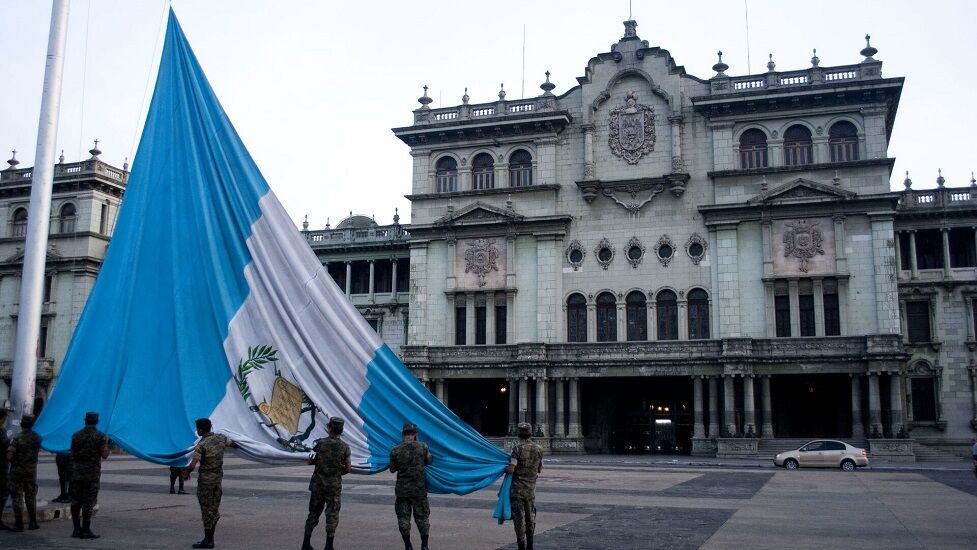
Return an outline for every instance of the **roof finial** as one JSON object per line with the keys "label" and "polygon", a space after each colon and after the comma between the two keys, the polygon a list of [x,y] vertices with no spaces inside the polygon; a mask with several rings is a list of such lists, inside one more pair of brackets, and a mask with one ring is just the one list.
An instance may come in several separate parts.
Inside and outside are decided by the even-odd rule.
{"label": "roof finial", "polygon": [[325,225],[325,229],[330,229],[330,219],[331,218],[327,217],[327,221]]}
{"label": "roof finial", "polygon": [[303,231],[307,231],[309,226],[308,220],[308,216],[307,214],[304,216],[304,220],[302,224]]}
{"label": "roof finial", "polygon": [[429,109],[429,104],[433,102],[433,99],[428,96],[428,86],[425,84],[423,87],[424,92],[422,96],[416,100],[422,105],[419,109]]}
{"label": "roof finial", "polygon": [[546,79],[544,83],[539,86],[544,91],[544,95],[548,96],[552,96],[552,90],[555,89],[555,84],[550,82],[550,71],[546,70],[545,75]]}
{"label": "roof finial", "polygon": [[514,210],[513,206],[513,202],[511,194],[512,193],[508,193],[506,198],[505,205],[506,203],[506,208],[511,211]]}
{"label": "roof finial", "polygon": [[718,73],[714,76],[720,77],[721,76],[726,76],[724,71],[730,67],[722,61],[723,52],[721,50],[717,52],[718,58],[718,62],[713,65],[712,69]]}
{"label": "roof finial", "polygon": [[628,18],[630,19],[624,22],[625,30],[624,38],[637,38],[636,29],[637,24],[635,20]]}
{"label": "roof finial", "polygon": [[62,148],[59,158],[59,164],[63,164],[64,162],[65,157],[64,156],[64,152]]}
{"label": "roof finial", "polygon": [[873,57],[878,51],[877,49],[871,46],[870,41],[870,35],[866,34],[865,36],[866,42],[866,47],[861,50],[860,54],[866,58],[862,61],[875,61]]}
{"label": "roof finial", "polygon": [[468,105],[470,100],[470,98],[467,92],[467,87],[465,87],[464,90],[464,94],[462,97],[463,104]]}
{"label": "roof finial", "polygon": [[906,173],[906,177],[903,183],[906,189],[906,190],[910,190],[912,185],[912,182],[909,176],[909,172],[908,170],[904,173]]}
{"label": "roof finial", "polygon": [[123,166],[123,170],[127,172],[129,168],[128,157],[126,156],[124,160]]}
{"label": "roof finial", "polygon": [[945,178],[942,176],[942,172],[941,169],[938,169],[938,178],[936,179],[936,183],[937,183],[939,187],[943,187],[945,182]]}
{"label": "roof finial", "polygon": [[11,158],[7,161],[9,168],[7,169],[15,169],[18,164],[20,164],[20,161],[16,159],[16,150],[14,150],[13,149]]}
{"label": "roof finial", "polygon": [[769,56],[769,60],[766,66],[767,66],[769,72],[774,72],[776,65],[772,58],[772,53],[770,53]]}
{"label": "roof finial", "polygon": [[975,179],[974,175],[974,171],[972,171],[972,177],[970,181],[971,185],[972,188],[977,187],[977,179]]}
{"label": "roof finial", "polygon": [[761,191],[767,191],[768,188],[768,184],[765,175],[762,176],[761,185]]}
{"label": "roof finial", "polygon": [[399,225],[400,216],[399,215],[399,209],[395,207],[395,213],[393,217],[393,221],[395,225]]}
{"label": "roof finial", "polygon": [[816,48],[814,48],[813,51],[813,56],[811,59],[812,67],[818,67],[819,65],[820,60],[817,54]]}
{"label": "roof finial", "polygon": [[504,83],[503,83],[501,84],[500,85],[500,90],[498,94],[499,99],[500,101],[504,101],[506,96],[506,94],[504,90]]}
{"label": "roof finial", "polygon": [[841,181],[837,170],[835,170],[834,175],[832,179],[834,186],[839,187],[840,187]]}
{"label": "roof finial", "polygon": [[89,150],[89,152],[92,156],[92,160],[98,157],[102,152],[98,147],[98,141],[100,140],[95,139],[94,141],[94,145],[93,149]]}

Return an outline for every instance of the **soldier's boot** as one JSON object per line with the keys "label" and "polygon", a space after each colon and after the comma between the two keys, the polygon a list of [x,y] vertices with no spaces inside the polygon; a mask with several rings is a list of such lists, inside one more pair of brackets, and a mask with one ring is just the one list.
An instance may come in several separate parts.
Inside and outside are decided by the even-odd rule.
{"label": "soldier's boot", "polygon": [[4,531],[9,529],[7,525],[3,523],[2,519],[3,513],[6,503],[6,497],[0,499],[0,531]]}
{"label": "soldier's boot", "polygon": [[334,540],[334,536],[327,536],[326,544],[324,548],[324,550],[334,550],[333,542]]}
{"label": "soldier's boot", "polygon": [[213,537],[214,533],[214,529],[212,528],[210,529],[205,529],[205,537],[200,541],[192,545],[192,548],[214,548],[214,541]]}
{"label": "soldier's boot", "polygon": [[81,523],[79,515],[77,510],[72,506],[72,515],[73,531],[71,535],[72,538],[80,538],[81,534]]}
{"label": "soldier's boot", "polygon": [[100,536],[92,532],[90,528],[90,520],[85,520],[82,524],[81,532],[79,538],[84,539],[96,539],[100,537]]}
{"label": "soldier's boot", "polygon": [[535,536],[531,533],[527,533],[526,538],[526,550],[533,550],[533,536]]}
{"label": "soldier's boot", "polygon": [[518,550],[526,550],[526,546],[525,542],[521,541],[517,541],[517,546]]}
{"label": "soldier's boot", "polygon": [[402,536],[405,546],[405,550],[413,550],[413,547],[411,541],[410,535],[409,533],[407,534],[402,534]]}
{"label": "soldier's boot", "polygon": [[428,535],[421,535],[421,542],[422,540],[421,550],[429,550],[428,545]]}
{"label": "soldier's boot", "polygon": [[307,532],[304,535],[302,546],[301,550],[314,550],[311,544],[311,533]]}
{"label": "soldier's boot", "polygon": [[36,517],[36,505],[28,502],[27,509],[29,522],[28,525],[28,530],[37,530],[41,527],[38,524]]}
{"label": "soldier's boot", "polygon": [[14,532],[23,532],[24,530],[23,520],[22,513],[18,510],[14,510],[14,526],[9,528],[9,531]]}

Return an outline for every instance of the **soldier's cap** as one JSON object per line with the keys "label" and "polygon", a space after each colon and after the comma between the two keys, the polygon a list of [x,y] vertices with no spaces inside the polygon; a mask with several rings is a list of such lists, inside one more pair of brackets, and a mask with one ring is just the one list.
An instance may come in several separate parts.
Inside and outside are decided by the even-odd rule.
{"label": "soldier's cap", "polygon": [[34,425],[35,421],[35,417],[32,415],[25,415],[20,419],[20,424],[21,428],[30,428]]}
{"label": "soldier's cap", "polygon": [[405,434],[416,434],[417,432],[417,428],[415,424],[413,423],[405,423],[403,426],[402,433]]}
{"label": "soldier's cap", "polygon": [[334,416],[329,418],[328,424],[337,428],[344,428],[345,421],[342,417]]}
{"label": "soldier's cap", "polygon": [[532,425],[526,422],[522,422],[517,425],[517,430],[520,432],[532,433]]}
{"label": "soldier's cap", "polygon": [[195,425],[197,429],[202,429],[208,431],[212,430],[212,425],[211,421],[207,418],[199,418],[195,420]]}
{"label": "soldier's cap", "polygon": [[98,424],[99,420],[99,412],[86,412],[85,417],[85,424]]}

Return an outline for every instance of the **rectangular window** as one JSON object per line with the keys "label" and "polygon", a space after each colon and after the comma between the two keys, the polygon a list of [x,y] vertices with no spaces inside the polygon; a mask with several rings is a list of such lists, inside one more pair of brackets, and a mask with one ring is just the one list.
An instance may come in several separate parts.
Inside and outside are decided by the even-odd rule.
{"label": "rectangular window", "polygon": [[814,296],[809,294],[800,294],[799,299],[800,336],[816,336],[815,322],[814,301]]}
{"label": "rectangular window", "polygon": [[937,417],[936,413],[935,390],[934,379],[929,377],[924,378],[911,378],[910,380],[912,409],[914,421],[936,421]]}
{"label": "rectangular window", "polygon": [[775,313],[776,337],[791,337],[790,307],[790,299],[789,295],[775,296]]}
{"label": "rectangular window", "polygon": [[345,293],[345,286],[346,268],[344,262],[332,262],[327,265],[327,270],[329,274],[339,287],[341,291]]}
{"label": "rectangular window", "polygon": [[473,189],[480,190],[490,189],[494,188],[494,172],[489,170],[490,171],[476,171],[472,173],[473,181]]}
{"label": "rectangular window", "polygon": [[48,333],[48,328],[47,323],[41,324],[39,335],[37,351],[39,358],[45,358],[47,355]]}
{"label": "rectangular window", "polygon": [[453,192],[457,191],[457,173],[450,173],[446,174],[437,174],[437,192]]}
{"label": "rectangular window", "polygon": [[486,345],[486,315],[487,311],[486,307],[484,305],[475,307],[475,345]]}
{"label": "rectangular window", "polygon": [[103,235],[107,235],[108,223],[108,204],[101,204],[100,214],[99,233]]}
{"label": "rectangular window", "polygon": [[379,260],[374,262],[374,291],[377,293],[390,293],[392,288],[392,262],[385,260]]}
{"label": "rectangular window", "polygon": [[467,315],[465,306],[455,307],[455,345],[466,345],[466,335],[467,331],[466,318]]}
{"label": "rectangular window", "polygon": [[941,269],[944,267],[943,258],[943,252],[942,235],[940,230],[932,229],[917,231],[915,239],[917,261],[918,269]]}
{"label": "rectangular window", "polygon": [[837,293],[824,294],[824,312],[825,336],[836,336],[840,335],[840,319],[839,298]]}
{"label": "rectangular window", "polygon": [[397,287],[397,292],[409,292],[409,287],[410,263],[409,258],[399,258],[397,261],[397,279],[396,283]]}
{"label": "rectangular window", "polygon": [[587,342],[587,312],[584,305],[574,306],[570,305],[567,311],[567,338],[568,342]]}
{"label": "rectangular window", "polygon": [[931,341],[930,318],[930,312],[929,301],[910,301],[906,303],[906,313],[908,333],[908,341],[912,343]]}
{"label": "rectangular window", "polygon": [[369,290],[369,263],[365,261],[357,261],[352,262],[351,285],[351,294],[367,294]]}
{"label": "rectangular window", "polygon": [[373,330],[379,334],[379,326],[378,319],[376,318],[368,318],[367,321]]}
{"label": "rectangular window", "polygon": [[507,307],[504,301],[499,301],[502,303],[497,303],[495,311],[495,332],[496,336],[495,340],[496,344],[507,344]]}
{"label": "rectangular window", "polygon": [[969,228],[951,228],[948,235],[950,254],[951,267],[955,268],[972,267],[977,266],[977,258],[975,258],[975,253],[974,230]]}
{"label": "rectangular window", "polygon": [[47,275],[44,280],[43,295],[43,302],[47,303],[51,301],[52,294],[53,280],[53,275]]}

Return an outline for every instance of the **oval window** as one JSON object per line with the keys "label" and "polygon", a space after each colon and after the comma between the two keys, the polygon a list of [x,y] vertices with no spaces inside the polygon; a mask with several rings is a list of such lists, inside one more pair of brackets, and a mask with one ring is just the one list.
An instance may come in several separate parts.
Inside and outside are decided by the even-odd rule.
{"label": "oval window", "polygon": [[638,246],[631,246],[628,251],[628,255],[629,259],[633,260],[637,260],[641,258],[642,254],[642,249]]}
{"label": "oval window", "polygon": [[698,243],[692,243],[689,247],[689,254],[694,257],[701,257],[704,251],[702,245]]}
{"label": "oval window", "polygon": [[583,253],[581,250],[575,249],[571,250],[568,256],[570,262],[572,263],[579,264],[583,259]]}
{"label": "oval window", "polygon": [[610,262],[613,256],[613,252],[608,248],[601,248],[598,252],[598,259],[603,262]]}
{"label": "oval window", "polygon": [[659,249],[658,253],[661,258],[670,258],[673,253],[672,246],[665,244],[667,245],[662,245]]}

